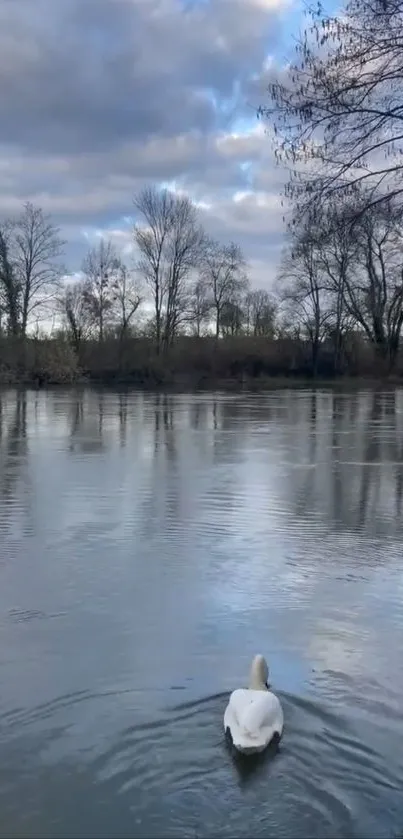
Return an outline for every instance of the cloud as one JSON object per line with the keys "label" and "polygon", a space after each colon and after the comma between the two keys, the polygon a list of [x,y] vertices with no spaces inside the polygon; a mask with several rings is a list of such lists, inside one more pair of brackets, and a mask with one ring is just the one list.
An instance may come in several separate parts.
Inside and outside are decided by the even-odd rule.
{"label": "cloud", "polygon": [[87,244],[85,230],[122,230],[123,239],[127,236],[127,218],[133,212],[132,197],[146,182],[165,183],[184,190],[201,205],[205,226],[215,235],[240,242],[253,264],[272,263],[283,229],[279,193],[285,176],[274,165],[270,139],[256,120],[252,107],[261,102],[262,85],[288,9],[289,0],[118,0],[5,0],[0,5],[0,106],[3,120],[0,153],[0,217],[16,213],[24,200],[30,200],[52,213],[71,243],[68,256],[75,271]]}

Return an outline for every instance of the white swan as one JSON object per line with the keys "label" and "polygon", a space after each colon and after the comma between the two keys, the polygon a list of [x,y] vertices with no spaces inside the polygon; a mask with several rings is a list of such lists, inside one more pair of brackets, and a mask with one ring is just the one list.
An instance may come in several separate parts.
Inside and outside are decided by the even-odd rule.
{"label": "white swan", "polygon": [[271,692],[268,682],[269,670],[264,656],[256,655],[253,660],[250,673],[249,689],[235,689],[231,695],[224,716],[224,730],[226,735],[230,734],[235,748],[243,754],[250,754],[262,752],[274,738],[279,740],[282,734],[284,722],[283,711],[279,700],[275,694]]}

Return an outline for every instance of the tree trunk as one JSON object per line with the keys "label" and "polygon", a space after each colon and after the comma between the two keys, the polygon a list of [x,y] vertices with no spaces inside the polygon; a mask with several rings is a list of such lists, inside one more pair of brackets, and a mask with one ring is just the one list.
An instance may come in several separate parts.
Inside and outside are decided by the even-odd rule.
{"label": "tree trunk", "polygon": [[215,333],[215,337],[217,341],[219,339],[220,327],[220,309],[218,305],[216,305],[216,318]]}

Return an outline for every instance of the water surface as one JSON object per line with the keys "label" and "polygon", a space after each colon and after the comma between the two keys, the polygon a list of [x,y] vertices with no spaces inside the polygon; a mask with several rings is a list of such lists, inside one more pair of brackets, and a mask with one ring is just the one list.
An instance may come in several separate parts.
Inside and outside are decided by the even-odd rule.
{"label": "water surface", "polygon": [[[5,837],[321,837],[392,837],[403,829],[403,757],[401,628],[403,621],[403,393],[279,391],[263,395],[172,395],[61,390],[46,392],[2,390],[0,402],[0,836]],[[255,762],[233,760],[223,739],[222,718],[229,691],[245,682],[251,656],[259,650],[268,656],[273,683],[283,703],[286,727],[280,752]]]}

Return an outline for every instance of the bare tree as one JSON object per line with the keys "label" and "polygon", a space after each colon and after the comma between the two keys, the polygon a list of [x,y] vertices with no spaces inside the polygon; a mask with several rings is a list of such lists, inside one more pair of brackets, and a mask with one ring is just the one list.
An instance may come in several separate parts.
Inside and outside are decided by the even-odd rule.
{"label": "bare tree", "polygon": [[135,207],[142,216],[144,221],[142,225],[136,224],[134,230],[134,238],[140,257],[138,264],[138,269],[151,289],[154,304],[156,341],[158,352],[162,345],[167,346],[171,343],[181,323],[187,320],[189,307],[190,281],[193,273],[199,263],[204,242],[204,233],[197,221],[197,210],[187,197],[179,197],[167,190],[158,190],[153,187],[147,187],[134,200]]}
{"label": "bare tree", "polygon": [[152,291],[155,314],[155,325],[157,352],[161,348],[161,331],[164,301],[166,293],[166,265],[165,252],[173,224],[173,195],[167,190],[163,190],[159,193],[155,188],[147,187],[134,200],[134,206],[143,217],[145,222],[144,227],[136,224],[134,228],[134,239],[140,256],[137,267]]}
{"label": "bare tree", "polygon": [[166,301],[164,321],[164,345],[168,346],[173,340],[178,330],[182,324],[188,322],[189,314],[189,302],[192,290],[190,284],[191,279],[201,259],[205,240],[204,232],[198,223],[196,209],[190,200],[186,197],[177,199],[175,203],[174,222],[167,251],[169,270],[166,286]]}
{"label": "bare tree", "polygon": [[[368,204],[403,194],[403,78],[402,61],[403,39],[403,0],[347,0],[338,17],[327,17],[321,4],[309,12],[309,22],[303,38],[297,45],[297,56],[283,79],[277,78],[270,87],[271,105],[260,108],[261,114],[274,120],[278,157],[290,161],[294,173],[287,191],[299,200],[316,201],[318,194],[322,197],[324,208],[330,195],[351,193],[357,185],[366,185]],[[300,162],[310,162],[307,181],[299,168]]]}
{"label": "bare tree", "polygon": [[86,297],[87,288],[85,283],[81,281],[68,284],[58,299],[58,307],[75,351],[79,352],[82,342],[90,337],[92,326],[93,328],[92,318],[89,312]]}
{"label": "bare tree", "polygon": [[115,292],[114,285],[120,265],[116,250],[110,241],[100,239],[99,244],[90,249],[83,262],[82,268],[85,279],[83,293],[85,303],[90,320],[96,325],[99,341],[103,341],[106,327],[112,320]]}
{"label": "bare tree", "polygon": [[326,299],[326,289],[317,256],[316,241],[310,237],[309,232],[303,229],[293,248],[285,257],[279,276],[279,290],[281,299],[293,321],[302,326],[311,346],[312,368],[313,375],[317,375],[320,347],[325,336],[329,317],[329,311]]}
{"label": "bare tree", "polygon": [[215,334],[218,339],[220,332],[222,314],[228,304],[233,303],[238,296],[247,293],[248,281],[245,271],[245,259],[239,246],[234,243],[225,246],[214,240],[209,240],[203,253],[202,275],[209,287],[212,307],[215,313]]}
{"label": "bare tree", "polygon": [[207,326],[211,311],[211,299],[209,295],[209,289],[204,277],[198,277],[194,284],[189,301],[189,322],[196,336],[200,337],[202,333],[203,327]]}
{"label": "bare tree", "polygon": [[303,215],[296,211],[300,227],[294,226],[294,246],[289,253],[280,278],[282,298],[294,312],[311,340],[313,368],[317,368],[319,350],[325,336],[333,342],[334,368],[336,372],[340,370],[344,339],[351,329],[358,329],[375,348],[379,356],[393,366],[398,349],[403,322],[403,276],[401,259],[403,240],[403,211],[397,203],[391,200],[369,206],[366,190],[358,192],[354,197],[332,202],[323,218],[312,208]]}
{"label": "bare tree", "polygon": [[266,289],[257,289],[249,292],[246,298],[246,309],[247,331],[255,336],[269,337],[273,337],[275,328],[276,309],[277,309],[276,303],[272,295]]}
{"label": "bare tree", "polygon": [[332,200],[328,213],[315,219],[315,244],[318,263],[323,275],[323,285],[329,296],[330,312],[327,326],[328,336],[333,346],[333,363],[335,373],[340,372],[345,337],[356,326],[356,320],[346,302],[347,285],[350,274],[356,265],[358,253],[358,242],[352,222],[355,217],[355,211],[349,209],[350,202],[343,202]]}
{"label": "bare tree", "polygon": [[391,367],[394,363],[399,345],[403,321],[403,280],[402,257],[403,235],[403,213],[395,207],[392,201],[368,208],[351,230],[351,235],[354,239],[354,259],[350,263],[344,280],[343,293],[344,302],[347,310],[363,330],[369,341],[374,345],[381,357],[387,359]]}
{"label": "bare tree", "polygon": [[237,302],[235,301],[227,301],[222,308],[220,322],[220,326],[223,337],[239,335],[243,332],[243,328],[245,317],[245,313],[241,301]]}
{"label": "bare tree", "polygon": [[49,306],[54,300],[60,287],[60,281],[62,270],[60,259],[62,255],[64,243],[59,234],[59,229],[52,222],[49,216],[45,215],[41,209],[28,202],[24,206],[23,213],[11,222],[9,244],[10,260],[18,290],[20,310],[21,314],[20,329],[21,335],[25,336],[31,315],[45,312]]}
{"label": "bare tree", "polygon": [[139,307],[142,301],[138,285],[132,273],[128,269],[121,261],[117,266],[112,284],[112,289],[114,300],[120,340],[123,340],[127,335],[132,324],[133,318]]}

